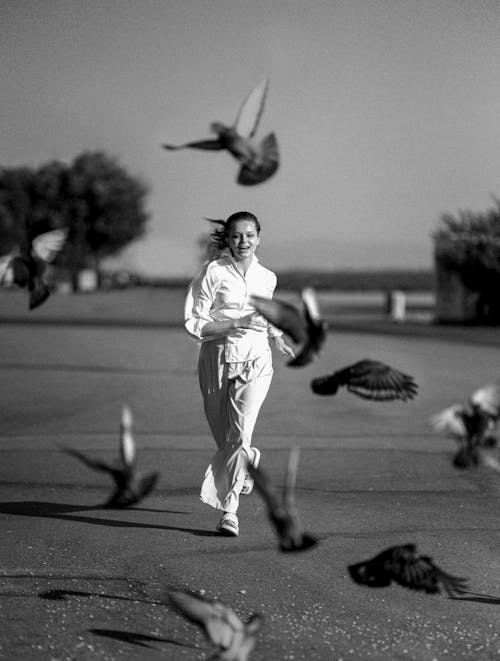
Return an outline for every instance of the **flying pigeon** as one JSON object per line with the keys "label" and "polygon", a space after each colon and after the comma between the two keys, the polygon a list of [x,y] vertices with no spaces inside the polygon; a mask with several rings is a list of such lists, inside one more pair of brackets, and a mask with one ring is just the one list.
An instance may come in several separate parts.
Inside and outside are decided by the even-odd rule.
{"label": "flying pigeon", "polygon": [[445,572],[437,566],[429,556],[419,555],[415,544],[406,544],[388,548],[369,560],[348,566],[349,574],[355,583],[371,587],[387,587],[393,582],[410,589],[424,591],[428,593],[439,593],[442,587],[450,597],[467,591],[467,579],[454,576]]}
{"label": "flying pigeon", "polygon": [[42,304],[50,295],[49,289],[44,281],[43,276],[47,266],[61,250],[66,240],[68,231],[65,227],[31,237],[28,232],[24,240],[20,242],[19,246],[10,253],[0,257],[0,286],[8,286],[15,284],[23,288],[27,288],[29,292],[29,310],[34,309]]}
{"label": "flying pigeon", "polygon": [[274,133],[269,133],[258,145],[252,139],[256,131],[263,112],[270,79],[266,78],[251,91],[244,101],[238,113],[235,123],[229,127],[219,122],[214,122],[210,125],[212,132],[216,134],[217,138],[190,142],[179,145],[164,144],[163,147],[168,150],[175,150],[187,148],[216,151],[227,150],[241,165],[237,179],[237,183],[248,186],[259,184],[270,178],[277,170],[279,166],[279,151],[276,137]]}
{"label": "flying pigeon", "polygon": [[317,395],[335,395],[339,387],[345,386],[348,391],[362,398],[379,401],[386,401],[399,399],[405,401],[414,397],[417,393],[418,387],[412,376],[401,372],[382,362],[369,359],[365,359],[325,376],[316,378],[311,381],[311,388]]}
{"label": "flying pigeon", "polygon": [[63,450],[81,461],[90,468],[109,473],[115,482],[115,489],[104,506],[111,508],[124,508],[137,503],[149,494],[154,487],[159,476],[159,472],[151,472],[143,474],[136,471],[136,446],[132,431],[132,415],[129,407],[123,406],[120,429],[120,458],[118,464],[109,464],[105,462],[87,457],[86,455],[76,450],[64,447]]}
{"label": "flying pigeon", "polygon": [[321,317],[315,293],[312,288],[306,288],[301,291],[302,309],[283,301],[255,296],[250,296],[250,302],[265,319],[290,336],[295,343],[303,345],[299,352],[287,365],[291,367],[301,367],[311,363],[322,348],[327,336],[327,323]]}
{"label": "flying pigeon", "polygon": [[491,383],[475,390],[470,396],[467,404],[453,404],[430,418],[430,423],[436,431],[442,432],[455,439],[459,444],[459,448],[454,457],[453,464],[461,469],[479,464],[481,448],[494,446],[497,442],[494,433],[500,414],[500,383]]}
{"label": "flying pigeon", "polygon": [[254,482],[255,487],[262,497],[267,507],[268,517],[278,536],[281,551],[286,552],[302,551],[315,546],[319,541],[313,536],[304,532],[300,523],[295,502],[295,487],[298,464],[299,450],[294,448],[290,452],[283,493],[281,498],[276,492],[271,483],[269,478],[263,470],[248,463],[247,470]]}
{"label": "flying pigeon", "polygon": [[217,652],[211,659],[219,659],[223,661],[246,661],[256,642],[256,635],[263,625],[263,616],[258,613],[251,615],[247,622],[243,622],[233,610],[220,601],[212,600],[184,591],[174,591],[169,594],[170,601],[184,617],[200,627],[209,641],[217,646]]}

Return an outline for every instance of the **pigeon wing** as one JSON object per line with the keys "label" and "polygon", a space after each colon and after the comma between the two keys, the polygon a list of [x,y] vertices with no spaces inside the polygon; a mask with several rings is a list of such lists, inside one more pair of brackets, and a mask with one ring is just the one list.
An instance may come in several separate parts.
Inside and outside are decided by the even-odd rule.
{"label": "pigeon wing", "polygon": [[429,421],[432,427],[437,431],[442,432],[451,436],[454,438],[462,438],[467,436],[467,431],[462,416],[466,411],[465,407],[459,404],[455,404],[432,416]]}
{"label": "pigeon wing", "polygon": [[291,360],[286,365],[290,367],[301,367],[306,365],[313,361],[322,348],[327,336],[327,324],[321,317],[315,293],[312,288],[306,288],[301,292],[307,336],[307,340],[299,353]]}
{"label": "pigeon wing", "polygon": [[14,274],[13,269],[11,264],[13,256],[12,254],[8,254],[0,257],[0,286],[10,286],[14,281]]}
{"label": "pigeon wing", "polygon": [[303,289],[301,293],[301,298],[306,311],[306,314],[309,319],[315,322],[319,322],[323,320],[322,319],[316,294],[312,287],[308,287]]}
{"label": "pigeon wing", "polygon": [[393,580],[404,587],[415,590],[422,590],[428,593],[435,593],[440,592],[440,584],[444,587],[449,596],[466,591],[467,585],[466,579],[450,575],[437,567],[429,556],[415,556],[406,558],[405,562],[401,563],[399,572],[393,574]]}
{"label": "pigeon wing", "polygon": [[136,446],[134,437],[132,431],[133,418],[132,413],[129,407],[125,405],[122,407],[122,411],[120,427],[120,456],[123,466],[130,468],[134,467],[136,456]]}
{"label": "pigeon wing", "polygon": [[105,462],[99,460],[93,459],[82,453],[74,449],[61,446],[63,451],[73,456],[79,460],[90,468],[101,471],[109,473],[115,475],[116,469]]}
{"label": "pigeon wing", "polygon": [[272,324],[290,336],[294,342],[299,343],[306,342],[307,336],[304,321],[299,311],[293,305],[276,299],[272,300],[257,296],[250,296],[250,302],[263,317]]}
{"label": "pigeon wing", "polygon": [[159,472],[154,471],[140,476],[137,480],[137,502],[138,502],[147,496],[154,488],[156,484],[159,477]]}
{"label": "pigeon wing", "polygon": [[32,240],[32,250],[36,257],[45,262],[51,262],[60,251],[63,246],[68,234],[67,228],[61,228],[38,235]]}
{"label": "pigeon wing", "polygon": [[247,96],[241,106],[236,119],[234,126],[235,131],[241,136],[247,138],[251,138],[255,133],[259,123],[264,107],[268,89],[269,82],[269,78],[266,78],[257,85]]}
{"label": "pigeon wing", "polygon": [[170,593],[170,598],[172,602],[181,613],[189,620],[194,623],[202,626],[207,636],[214,644],[226,649],[230,646],[233,637],[235,632],[242,630],[244,626],[241,620],[232,609],[223,604],[222,602],[209,600],[181,591]]}
{"label": "pigeon wing", "polygon": [[300,452],[299,448],[294,448],[290,450],[287,467],[285,475],[284,490],[283,499],[285,507],[291,514],[296,510],[295,495],[295,490]]}
{"label": "pigeon wing", "polygon": [[339,371],[337,375],[340,385],[345,385],[349,391],[363,398],[379,401],[388,401],[398,399],[405,401],[414,397],[418,388],[413,377],[397,370],[381,362],[367,359],[358,362]]}
{"label": "pigeon wing", "polygon": [[479,408],[486,413],[495,417],[498,417],[500,413],[500,383],[493,383],[482,387],[473,392],[470,398],[471,403]]}
{"label": "pigeon wing", "polygon": [[280,498],[276,492],[267,474],[260,468],[257,468],[248,462],[247,469],[254,482],[255,487],[263,499],[268,509],[269,516],[272,517],[277,512],[282,510],[282,503]]}

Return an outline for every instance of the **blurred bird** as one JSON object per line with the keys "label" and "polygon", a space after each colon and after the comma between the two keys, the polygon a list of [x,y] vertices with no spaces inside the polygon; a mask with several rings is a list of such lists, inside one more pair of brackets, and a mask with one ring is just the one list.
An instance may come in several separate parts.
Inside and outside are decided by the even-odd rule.
{"label": "blurred bird", "polygon": [[272,485],[269,478],[262,469],[253,467],[249,462],[246,469],[254,481],[255,487],[262,497],[267,507],[269,519],[279,538],[280,549],[284,552],[302,551],[315,546],[319,541],[313,536],[304,532],[300,523],[295,501],[295,486],[298,466],[299,450],[294,448],[290,452],[282,498],[277,494]]}
{"label": "blurred bird", "polygon": [[265,319],[290,336],[295,343],[302,344],[300,351],[287,365],[293,367],[301,367],[311,363],[322,348],[326,339],[328,325],[321,317],[315,291],[311,288],[306,288],[301,291],[302,309],[278,299],[268,299],[256,296],[250,296],[250,302]]}
{"label": "blurred bird", "polygon": [[114,480],[115,488],[111,496],[105,504],[106,507],[115,508],[124,508],[139,502],[151,492],[158,480],[159,472],[152,472],[143,474],[136,471],[136,446],[132,431],[132,415],[129,407],[123,406],[120,428],[120,458],[118,463],[113,465],[99,460],[93,459],[74,449],[63,447],[64,451],[78,459],[92,469],[109,473]]}
{"label": "blurred bird", "polygon": [[491,383],[473,391],[466,405],[458,404],[453,404],[430,418],[430,423],[436,431],[443,432],[456,440],[459,444],[459,448],[452,461],[456,467],[463,468],[479,465],[481,448],[496,446],[496,438],[494,434],[500,414],[500,383]]}
{"label": "blurred bird", "polygon": [[379,401],[386,401],[399,399],[405,401],[414,397],[417,393],[418,387],[412,376],[401,372],[379,361],[365,359],[325,376],[316,378],[311,381],[311,389],[318,395],[335,395],[339,387],[345,386],[348,391],[362,398]]}
{"label": "blurred bird", "polygon": [[430,557],[417,554],[416,544],[406,544],[388,548],[371,559],[366,561],[348,566],[349,574],[355,583],[371,587],[388,587],[392,581],[404,587],[414,590],[421,590],[427,593],[437,593],[441,591],[440,587],[444,588],[450,598],[467,591],[467,579],[450,575],[439,568]]}
{"label": "blurred bird", "polygon": [[225,661],[246,661],[256,642],[256,635],[263,625],[263,616],[258,613],[252,614],[246,623],[241,620],[232,608],[217,600],[212,600],[190,593],[182,591],[176,591],[169,593],[170,601],[185,618],[197,625],[203,630],[208,640],[218,647],[217,652],[209,659]]}
{"label": "blurred bird", "polygon": [[0,257],[0,286],[8,286],[15,284],[23,288],[28,288],[29,294],[29,309],[31,310],[41,305],[50,296],[50,291],[43,279],[47,264],[51,262],[60,251],[64,245],[68,232],[67,228],[60,228],[32,237],[28,231],[25,238],[20,242],[19,246],[10,253]]}
{"label": "blurred bird", "polygon": [[166,150],[175,150],[187,148],[206,150],[227,150],[241,165],[236,183],[249,186],[264,182],[276,172],[279,166],[279,151],[276,137],[274,133],[270,133],[258,144],[252,141],[262,115],[268,90],[269,81],[267,77],[253,89],[243,102],[233,126],[229,127],[219,122],[214,122],[209,125],[218,138],[185,143],[180,145],[163,144]]}

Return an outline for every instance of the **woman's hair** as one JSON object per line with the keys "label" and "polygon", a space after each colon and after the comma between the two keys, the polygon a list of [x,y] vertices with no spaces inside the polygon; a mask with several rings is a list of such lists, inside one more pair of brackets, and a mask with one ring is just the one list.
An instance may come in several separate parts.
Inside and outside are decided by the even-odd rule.
{"label": "woman's hair", "polygon": [[210,255],[216,255],[211,259],[216,259],[221,251],[229,246],[227,238],[233,223],[241,220],[254,222],[256,228],[257,234],[260,234],[261,229],[259,221],[255,215],[246,211],[240,211],[232,214],[225,221],[221,220],[211,220],[221,226],[212,231],[210,234],[211,240],[210,239],[209,249]]}

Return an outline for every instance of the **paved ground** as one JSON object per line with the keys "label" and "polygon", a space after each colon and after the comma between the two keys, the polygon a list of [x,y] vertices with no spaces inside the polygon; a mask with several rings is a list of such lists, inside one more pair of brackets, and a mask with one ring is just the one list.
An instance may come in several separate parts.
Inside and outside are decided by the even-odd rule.
{"label": "paved ground", "polygon": [[[196,347],[179,328],[0,324],[0,386],[2,410],[0,441],[0,657],[8,660],[55,659],[206,659],[211,648],[193,626],[183,621],[164,604],[164,596],[171,586],[202,590],[231,604],[243,618],[258,610],[267,618],[251,661],[399,659],[500,659],[499,479],[482,469],[469,473],[457,472],[450,464],[453,442],[437,437],[426,424],[429,414],[465,397],[472,388],[497,377],[498,348],[441,340],[336,331],[332,334],[320,363],[292,372],[276,357],[275,377],[254,437],[269,473],[280,485],[289,446],[302,447],[297,497],[304,525],[323,538],[319,548],[289,557],[279,554],[256,493],[242,501],[240,538],[220,538],[213,530],[219,516],[197,500],[200,478],[213,450],[202,414],[195,371]],[[372,590],[351,584],[345,565],[368,557],[389,545],[413,541],[447,571],[470,578],[470,593],[459,599],[410,593],[399,587]],[[109,459],[116,453],[119,412],[124,401],[133,408],[140,466],[162,470],[158,490],[136,508],[120,511],[99,508],[109,491],[106,477],[92,472],[61,451],[61,443]],[[420,397],[407,404],[373,404],[343,393],[333,398],[317,398],[307,388],[311,377],[365,356],[377,357],[415,375],[420,385]]]}
{"label": "paved ground", "polygon": [[[161,328],[182,326],[184,293],[184,288],[135,288],[131,289],[88,293],[76,295],[54,295],[41,307],[30,313],[27,306],[27,297],[17,289],[0,291],[0,324],[25,323],[32,325],[96,325]],[[384,309],[384,296],[379,292],[370,292],[360,295],[341,292],[317,291],[322,315],[327,319],[331,329],[415,337],[424,337],[462,343],[492,346],[500,346],[500,327],[443,325],[433,323],[434,314],[429,304],[432,295],[427,293],[422,296],[409,295],[406,320],[401,323],[392,321]],[[280,289],[276,296],[291,302],[299,302],[298,293]]]}

